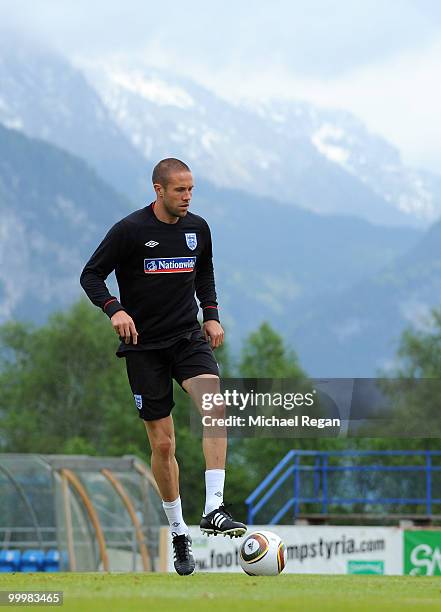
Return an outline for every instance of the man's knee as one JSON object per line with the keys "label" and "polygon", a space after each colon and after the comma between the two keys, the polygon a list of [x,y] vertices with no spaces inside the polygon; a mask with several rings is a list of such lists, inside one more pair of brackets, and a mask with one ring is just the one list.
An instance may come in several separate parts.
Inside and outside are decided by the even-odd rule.
{"label": "man's knee", "polygon": [[174,456],[175,450],[175,445],[173,437],[169,435],[163,435],[159,436],[154,436],[150,441],[153,453],[159,455],[164,459],[167,459]]}
{"label": "man's knee", "polygon": [[175,440],[173,426],[170,416],[169,418],[158,421],[145,421],[145,425],[147,432],[152,452],[153,453],[160,456],[165,459],[173,457],[175,453]]}
{"label": "man's knee", "polygon": [[208,414],[212,420],[224,419],[226,415],[225,403],[224,405],[223,401],[220,405],[216,404],[212,405],[209,410],[210,411],[204,411],[204,414]]}

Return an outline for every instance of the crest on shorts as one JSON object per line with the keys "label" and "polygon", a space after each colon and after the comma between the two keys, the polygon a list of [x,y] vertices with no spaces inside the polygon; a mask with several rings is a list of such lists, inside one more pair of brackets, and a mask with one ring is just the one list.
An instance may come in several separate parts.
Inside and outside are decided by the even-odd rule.
{"label": "crest on shorts", "polygon": [[197,238],[196,233],[185,233],[186,242],[189,249],[194,250],[197,246]]}
{"label": "crest on shorts", "polygon": [[134,394],[135,404],[136,402],[136,406],[140,411],[142,407],[142,395]]}

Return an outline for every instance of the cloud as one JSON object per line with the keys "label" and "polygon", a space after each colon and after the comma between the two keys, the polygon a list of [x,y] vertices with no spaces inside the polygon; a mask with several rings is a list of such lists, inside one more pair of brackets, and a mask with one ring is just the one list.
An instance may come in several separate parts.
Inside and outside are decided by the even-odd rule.
{"label": "cloud", "polygon": [[437,35],[438,23],[432,18],[437,6],[427,1],[397,0],[390,3],[379,0],[295,0],[275,0],[270,4],[265,0],[225,0],[211,4],[201,0],[149,2],[145,0],[62,0],[39,0],[33,3],[25,0],[0,0],[0,21],[29,34],[37,34],[69,55],[81,53],[98,56],[116,52],[128,55],[148,50],[151,42],[162,47],[164,54],[184,63],[199,59],[209,69],[224,68],[234,62],[245,69],[270,60],[295,74],[333,77],[365,64],[393,55],[403,49],[416,47]]}
{"label": "cloud", "polygon": [[441,62],[441,39],[420,49],[406,50],[388,59],[357,67],[341,76],[327,78],[299,75],[287,69],[285,65],[269,59],[259,67],[259,71],[248,69],[235,70],[234,65],[213,72],[205,71],[201,66],[195,69],[202,83],[214,90],[221,96],[234,101],[242,98],[274,100],[287,99],[307,100],[319,106],[349,110],[362,119],[370,130],[383,136],[396,145],[401,152],[406,163],[427,168],[439,173],[441,168],[441,122],[438,117],[441,106],[441,81],[439,77]]}
{"label": "cloud", "polygon": [[270,4],[265,0],[225,0],[211,4],[201,0],[149,2],[145,0],[74,0],[52,1],[0,0],[0,24],[29,38],[38,38],[71,58],[86,60],[140,62],[169,70],[207,85],[225,98],[292,98],[308,100],[320,105],[350,110],[363,119],[370,129],[381,134],[398,146],[407,162],[436,170],[441,167],[441,140],[439,67],[441,63],[441,4],[436,0],[398,0],[388,3],[381,0],[275,0]]}
{"label": "cloud", "polygon": [[292,94],[312,101],[319,105],[338,107],[350,110],[363,119],[370,129],[381,134],[397,145],[402,152],[405,162],[417,166],[428,167],[437,172],[441,170],[441,123],[439,119],[439,110],[441,106],[441,81],[439,77],[441,61],[441,39],[422,49],[406,51],[390,59],[357,69],[342,78],[321,80],[287,80],[287,88]]}

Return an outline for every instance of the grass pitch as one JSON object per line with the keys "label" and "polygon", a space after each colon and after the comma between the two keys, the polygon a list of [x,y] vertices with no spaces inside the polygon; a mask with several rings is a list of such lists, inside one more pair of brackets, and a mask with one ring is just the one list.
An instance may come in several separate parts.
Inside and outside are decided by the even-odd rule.
{"label": "grass pitch", "polygon": [[187,577],[182,577],[172,574],[108,574],[88,573],[18,574],[0,574],[0,590],[62,590],[64,594],[64,606],[38,606],[38,609],[87,612],[160,612],[164,611],[189,612],[277,611],[325,612],[329,611],[372,612],[441,610],[441,578],[419,577],[294,575],[289,574],[272,577],[251,577],[244,574],[210,573],[200,573]]}

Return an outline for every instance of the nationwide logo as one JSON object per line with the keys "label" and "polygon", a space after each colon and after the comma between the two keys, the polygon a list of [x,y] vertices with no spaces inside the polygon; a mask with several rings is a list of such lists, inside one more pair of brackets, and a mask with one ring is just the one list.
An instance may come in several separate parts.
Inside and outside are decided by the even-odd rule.
{"label": "nationwide logo", "polygon": [[196,262],[196,257],[176,257],[174,258],[160,258],[144,259],[144,272],[147,274],[167,273],[186,272],[191,272],[194,270]]}

